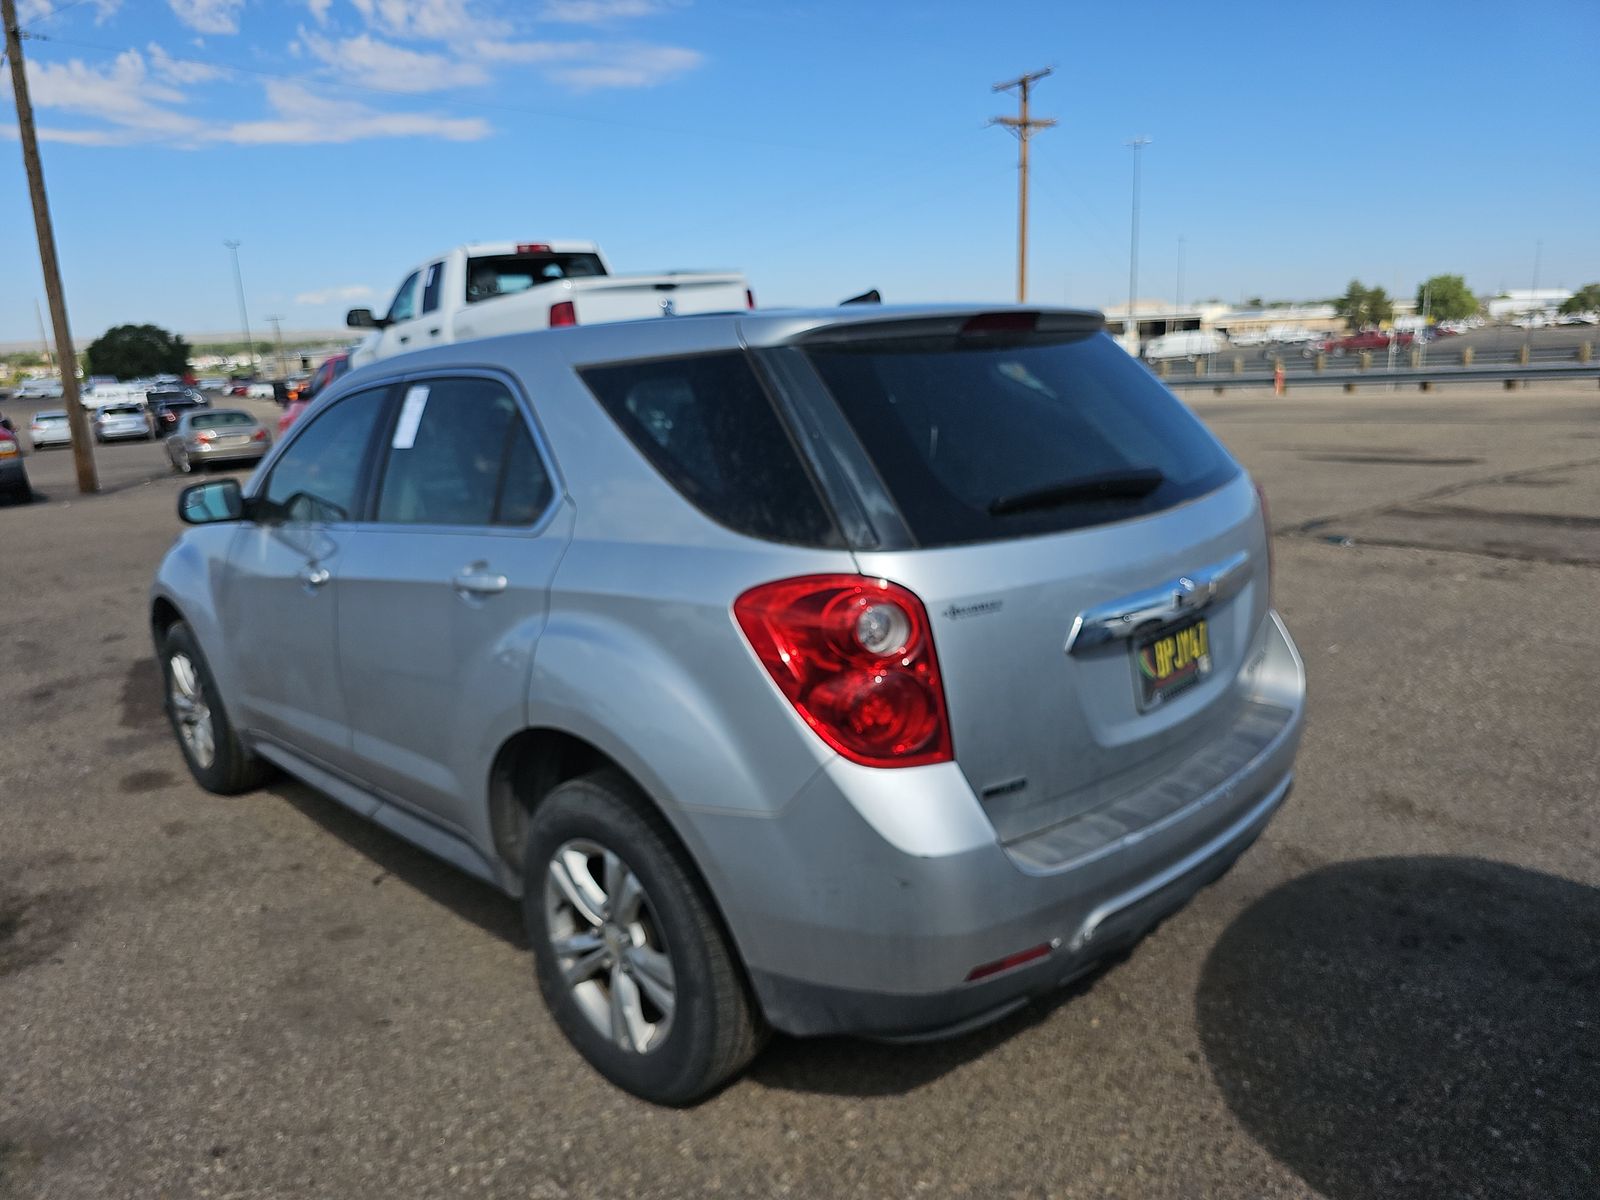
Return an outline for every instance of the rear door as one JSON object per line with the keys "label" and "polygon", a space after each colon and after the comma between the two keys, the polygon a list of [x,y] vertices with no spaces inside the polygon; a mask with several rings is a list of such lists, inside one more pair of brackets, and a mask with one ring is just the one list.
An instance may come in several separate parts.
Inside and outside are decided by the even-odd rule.
{"label": "rear door", "polygon": [[1254,492],[1238,466],[1175,398],[1103,333],[1026,334],[974,333],[811,345],[807,356],[848,421],[905,523],[911,547],[857,552],[861,570],[910,587],[928,608],[946,688],[956,759],[1005,840],[1020,837],[1084,812],[1157,776],[1226,728],[1240,710],[1236,679],[1267,604],[1264,532]]}
{"label": "rear door", "polygon": [[546,616],[548,588],[571,531],[570,510],[561,504],[554,468],[510,380],[497,375],[454,375],[414,379],[403,386],[397,417],[385,440],[373,520],[345,542],[340,564],[338,637],[343,682],[350,701],[352,745],[360,776],[439,822],[472,834],[474,818],[481,819],[489,763],[496,747],[524,724],[533,652]]}

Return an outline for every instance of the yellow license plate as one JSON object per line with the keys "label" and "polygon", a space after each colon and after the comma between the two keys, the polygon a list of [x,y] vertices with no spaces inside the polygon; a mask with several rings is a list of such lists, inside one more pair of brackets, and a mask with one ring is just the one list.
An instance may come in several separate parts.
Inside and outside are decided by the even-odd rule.
{"label": "yellow license plate", "polygon": [[1208,624],[1203,618],[1134,644],[1134,666],[1137,679],[1140,710],[1154,707],[1196,684],[1210,672],[1212,664]]}

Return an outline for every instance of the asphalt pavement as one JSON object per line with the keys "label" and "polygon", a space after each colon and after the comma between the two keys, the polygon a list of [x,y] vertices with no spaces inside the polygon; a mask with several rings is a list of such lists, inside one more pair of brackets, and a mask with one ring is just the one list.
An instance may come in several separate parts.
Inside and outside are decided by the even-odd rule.
{"label": "asphalt pavement", "polygon": [[971,1036],[923,1047],[776,1039],[742,1080],[692,1110],[658,1110],[614,1090],[584,1065],[543,1013],[514,905],[292,782],[226,800],[195,788],[164,725],[145,621],[145,593],[154,565],[177,532],[174,478],[150,443],[101,448],[102,495],[78,497],[64,449],[29,455],[39,503],[0,508],[0,1197],[942,1197],[1592,1197],[1600,1194],[1600,776],[1596,737],[1600,636],[1600,392],[1590,386],[1368,394],[1231,392],[1192,403],[1266,486],[1276,529],[1276,599],[1308,662],[1312,711],[1293,798],[1238,866],[1121,960],[1075,990]]}

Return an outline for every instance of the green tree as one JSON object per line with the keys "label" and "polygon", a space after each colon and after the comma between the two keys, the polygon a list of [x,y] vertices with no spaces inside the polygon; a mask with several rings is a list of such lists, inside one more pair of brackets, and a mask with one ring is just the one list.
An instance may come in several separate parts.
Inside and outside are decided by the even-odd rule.
{"label": "green tree", "polygon": [[1461,320],[1476,314],[1479,308],[1479,300],[1467,287],[1464,277],[1460,275],[1435,275],[1419,286],[1417,292],[1417,311],[1420,316],[1425,310],[1436,320],[1447,321]]}
{"label": "green tree", "polygon": [[1600,311],[1600,283],[1592,283],[1580,289],[1560,306],[1559,310],[1562,314],[1595,311]]}
{"label": "green tree", "polygon": [[1334,301],[1336,310],[1347,322],[1351,328],[1356,330],[1380,324],[1391,319],[1393,315],[1393,304],[1383,287],[1367,287],[1358,280],[1352,280],[1343,296]]}
{"label": "green tree", "polygon": [[116,326],[90,344],[85,353],[88,372],[95,375],[108,375],[124,380],[157,374],[185,374],[189,369],[190,345],[180,337],[152,324]]}

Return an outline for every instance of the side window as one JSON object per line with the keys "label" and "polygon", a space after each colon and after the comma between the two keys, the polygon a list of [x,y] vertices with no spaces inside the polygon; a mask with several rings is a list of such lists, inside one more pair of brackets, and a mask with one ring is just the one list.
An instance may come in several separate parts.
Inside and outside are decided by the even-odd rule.
{"label": "side window", "polygon": [[420,272],[413,272],[400,286],[391,304],[387,318],[389,322],[394,323],[413,319],[416,315],[416,294]]}
{"label": "side window", "polygon": [[[516,434],[527,438],[525,423],[510,392],[500,382],[484,379],[438,379],[407,387],[389,446],[378,503],[378,520],[396,523],[488,526],[495,523],[503,466],[516,445]],[[535,500],[540,481],[534,478]]]}
{"label": "side window", "polygon": [[422,310],[424,314],[433,312],[438,308],[442,286],[444,265],[442,261],[431,264],[427,269],[423,285]]}
{"label": "side window", "polygon": [[515,422],[506,449],[498,508],[495,515],[495,522],[502,525],[525,526],[533,524],[544,512],[553,498],[553,485],[546,468],[539,456],[525,424],[520,420]]}
{"label": "side window", "polygon": [[383,410],[387,387],[356,393],[324,411],[288,446],[274,466],[261,497],[265,519],[294,523],[325,522],[358,518],[364,460]]}
{"label": "side window", "polygon": [[786,430],[743,354],[733,352],[590,368],[579,372],[587,385],[638,451],[681,495],[714,520],[741,533],[770,540],[808,545],[837,545],[838,534]]}

